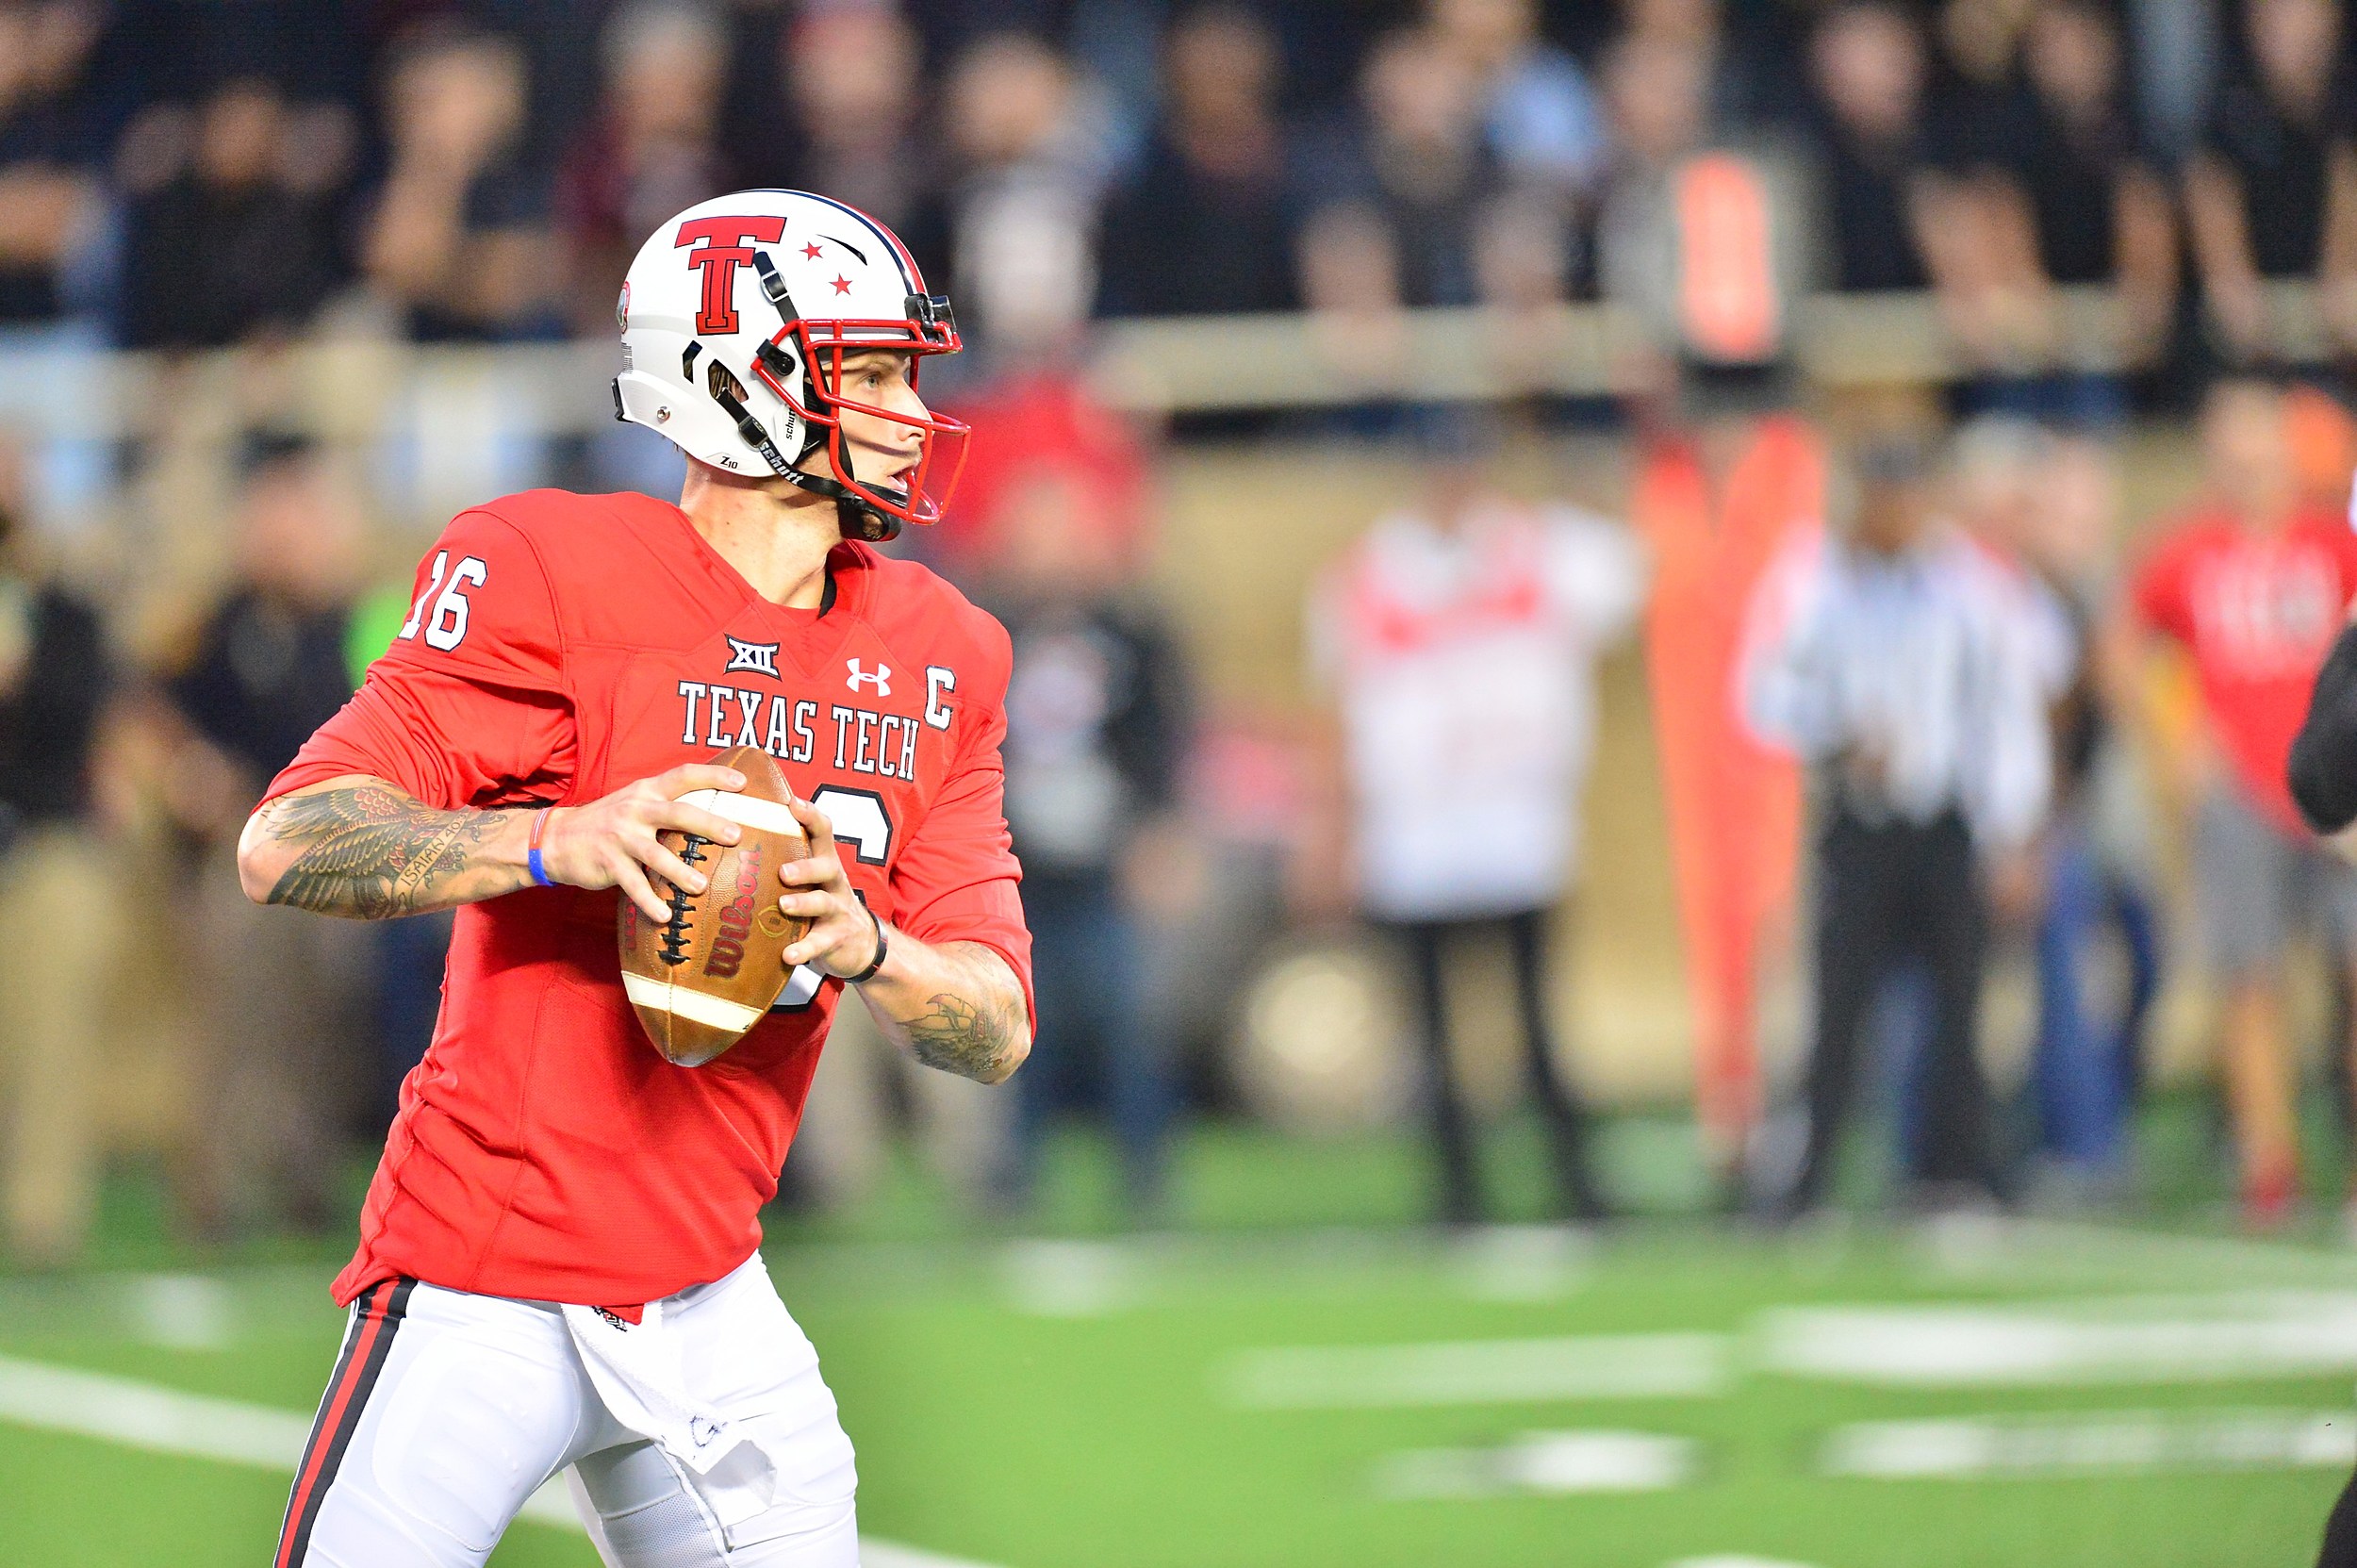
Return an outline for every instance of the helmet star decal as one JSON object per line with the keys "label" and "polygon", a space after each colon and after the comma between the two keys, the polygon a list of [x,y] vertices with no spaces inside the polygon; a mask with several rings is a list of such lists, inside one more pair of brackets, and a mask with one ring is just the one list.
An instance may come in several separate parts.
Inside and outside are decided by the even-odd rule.
{"label": "helmet star decal", "polygon": [[832,282],[832,287],[837,294],[846,294],[849,292],[850,283],[847,277],[839,275]]}
{"label": "helmet star decal", "polygon": [[822,246],[816,241],[806,243],[802,248],[803,255],[810,259],[816,259],[822,253]]}

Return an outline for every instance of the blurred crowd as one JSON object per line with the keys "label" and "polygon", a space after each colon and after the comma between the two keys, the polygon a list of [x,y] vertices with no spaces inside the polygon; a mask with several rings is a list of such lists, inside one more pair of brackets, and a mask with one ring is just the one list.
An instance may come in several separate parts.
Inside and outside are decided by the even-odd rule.
{"label": "blurred crowd", "polygon": [[[1145,503],[1115,480],[1142,452],[1073,444],[992,480],[982,514],[927,543],[1014,636],[1005,790],[1037,947],[1039,1051],[1004,1094],[913,1069],[845,1009],[786,1183],[790,1199],[832,1209],[873,1191],[898,1129],[913,1128],[954,1190],[990,1211],[1030,1213],[1051,1128],[1073,1112],[1102,1119],[1132,1218],[1167,1217],[1172,1135],[1188,1110],[1251,1108],[1232,1049],[1241,1012],[1290,942],[1371,944],[1397,993],[1396,1031],[1431,1145],[1434,1216],[1459,1225],[1495,1214],[1462,1054],[1469,956],[1504,963],[1523,1078],[1551,1151],[1551,1212],[1593,1220],[1616,1207],[1558,1013],[1560,917],[1581,907],[1603,663],[1640,638],[1683,956],[1700,1142],[1728,1206],[1788,1221],[1840,1199],[1843,1138],[1861,1098],[1881,1106],[1901,1197],[1931,1208],[2127,1203],[2141,1191],[2134,1133],[2163,979],[2200,978],[2213,1002],[2220,1131],[2250,1224],[2282,1224],[2300,1200],[2301,987],[2322,955],[2334,1104],[2357,1107],[2357,872],[2303,827],[2285,771],[2314,676],[2357,598],[2357,536],[2346,520],[2357,420],[2316,388],[2243,371],[2215,381],[2194,424],[2201,482],[2183,510],[2127,518],[2113,437],[1996,412],[1952,423],[1923,398],[1824,420],[1741,390],[1634,435],[1623,517],[1499,483],[1503,421],[1470,411],[1419,427],[1410,485],[1310,582],[1301,610],[1314,708],[1259,734],[1204,704],[1192,651],[1153,572]],[[339,1224],[350,1167],[433,1034],[445,918],[357,926],[248,903],[227,867],[259,787],[345,700],[405,613],[399,581],[371,586],[361,486],[331,449],[263,432],[242,453],[232,571],[161,659],[125,656],[89,598],[41,570],[19,528],[0,558],[1,1005],[10,1021],[0,1205],[14,1251],[66,1256],[88,1228],[122,1032],[168,1032],[180,1116],[163,1146],[178,1221],[202,1237]],[[1788,971],[1811,996],[1791,1075],[1762,1046],[1765,991]],[[2023,1021],[1990,1023],[1983,1000],[2009,954],[2036,998]],[[21,474],[0,473],[0,526],[22,517]]]}
{"label": "blurred crowd", "polygon": [[[1345,929],[1384,955],[1443,1222],[1495,1213],[1462,1061],[1465,965],[1499,962],[1559,1214],[1596,1219],[1616,1207],[1558,1012],[1560,914],[1580,904],[1604,662],[1640,644],[1683,956],[1701,1145],[1729,1204],[1791,1220],[1837,1197],[1843,1131],[1879,1092],[1907,1194],[1927,1205],[2114,1202],[2135,1190],[2134,1122],[2165,975],[2211,978],[2224,1129],[2247,1215],[2278,1224],[2300,1190],[2294,958],[2322,943],[2338,1098],[2357,1094],[2357,876],[2305,833],[2283,779],[2307,686],[2357,592],[2357,537],[2345,521],[2357,437],[2337,380],[2357,339],[2357,42],[2332,0],[2019,0],[1256,5],[519,0],[343,6],[0,3],[0,352],[279,347],[304,338],[502,343],[604,338],[631,251],[662,217],[722,190],[778,183],[845,197],[905,235],[974,344],[926,387],[984,433],[948,522],[909,541],[1011,628],[1007,800],[1038,948],[1039,1052],[1006,1094],[908,1069],[846,1008],[786,1177],[789,1201],[839,1207],[876,1186],[896,1131],[914,1126],[956,1192],[1005,1213],[1035,1206],[1050,1128],[1076,1109],[1102,1117],[1132,1217],[1169,1217],[1172,1134],[1187,1111],[1238,1102],[1223,1049],[1273,952]],[[291,417],[238,425],[224,535],[174,614],[129,616],[124,581],[65,582],[29,523],[36,483],[9,451],[0,479],[0,1244],[8,1256],[70,1257],[89,1230],[123,1040],[155,1035],[175,1214],[200,1237],[342,1224],[350,1166],[432,1036],[445,920],[354,927],[248,903],[224,867],[259,787],[345,699],[407,613],[407,579],[371,519],[376,454]],[[1413,404],[1310,433],[1403,443],[1420,478],[1318,573],[1300,607],[1315,715],[1213,712],[1158,553],[1155,439],[1098,404],[1076,366],[1094,319],[1304,310],[1337,359],[1374,366],[1407,353],[1403,307],[1490,305],[1510,321],[1595,297],[1627,307],[1630,397],[1594,415],[1628,457],[1615,516],[1499,482],[1501,449],[1555,428],[1527,412]],[[1927,290],[1966,374],[1940,393],[1833,411],[1810,384],[1799,317],[1819,291]],[[2202,499],[2182,516],[2129,516],[2118,472],[2123,421],[2150,408],[2193,417]],[[2022,1089],[1991,1084],[1984,993],[2010,956],[2034,976]],[[1762,997],[1793,972],[1811,996],[1794,1081],[1771,1073]],[[169,461],[129,441],[109,459],[150,511],[177,505]],[[2182,839],[2198,918],[2176,943],[2160,883]],[[2081,284],[2106,285],[2097,351],[2069,322]],[[177,417],[204,416],[192,378],[158,382]]]}
{"label": "blurred crowd", "polygon": [[[1925,404],[1856,413],[1834,441],[1794,410],[1708,399],[1692,423],[1639,434],[1625,523],[1508,495],[1460,453],[1428,453],[1426,489],[1375,524],[1319,585],[1310,613],[1315,656],[1335,700],[1336,863],[1352,911],[1394,947],[1420,1062],[1442,1217],[1462,1223],[1487,1215],[1446,999],[1444,954],[1466,944],[1499,944],[1510,957],[1527,1081],[1556,1154],[1558,1213],[1590,1218],[1608,1210],[1542,982],[1549,918],[1577,898],[1599,661],[1640,619],[1688,980],[1697,1120],[1729,1207],[1790,1222],[1836,1200],[1852,1107],[1870,1097],[1884,1109],[1899,1200],[1931,1210],[2118,1204],[2139,1190],[2134,1116],[2151,1074],[2151,1016],[2167,972],[2207,982],[2225,1147],[2249,1225],[2281,1225],[2301,1200],[2301,1060],[2320,1054],[2341,1126],[2352,1120],[2357,868],[2318,842],[2294,802],[2288,763],[2316,674],[2357,600],[2357,536],[2347,520],[2357,421],[2316,388],[2232,371],[2205,391],[2195,429],[2202,476],[2190,504],[2124,530],[2118,448],[2083,427],[1987,412],[1952,425]],[[1758,1044],[1764,986],[1791,967],[1809,994],[1796,1081],[1771,1082]],[[2312,1054],[2294,1021],[2302,954],[2322,960],[2326,1044]],[[2033,999],[2020,1025],[1989,1022],[1983,1002],[2010,957]],[[2190,887],[2188,920],[2165,916],[2164,881]],[[1991,1061],[2023,1061],[2018,1081],[1992,1090]]]}
{"label": "blurred crowd", "polygon": [[[628,255],[660,217],[731,188],[785,184],[835,193],[900,231],[985,351],[1040,352],[1096,317],[1312,309],[1363,322],[1393,308],[1658,294],[1663,215],[1707,223],[1720,251],[1769,244],[1781,289],[1937,289],[1943,322],[1970,363],[1999,377],[2073,369],[2055,309],[2058,285],[2115,285],[2109,363],[2144,371],[2182,355],[2239,364],[2280,357],[2289,342],[2267,282],[2315,280],[2328,353],[2357,341],[2357,193],[2347,36],[2335,0],[1924,0],[1392,1],[1388,4],[1011,0],[409,0],[366,7],[265,0],[222,8],[143,0],[9,0],[0,23],[0,325],[178,349],[363,325],[421,339],[516,340],[602,334]],[[1685,325],[1709,354],[1752,361],[1779,336],[1774,302],[1736,268],[1693,280],[1712,292]],[[2072,388],[2052,396],[2116,399],[2118,388]]]}

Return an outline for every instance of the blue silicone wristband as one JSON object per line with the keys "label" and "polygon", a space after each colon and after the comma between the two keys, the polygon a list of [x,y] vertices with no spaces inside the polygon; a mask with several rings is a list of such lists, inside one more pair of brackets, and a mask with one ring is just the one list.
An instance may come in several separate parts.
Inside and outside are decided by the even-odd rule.
{"label": "blue silicone wristband", "polygon": [[548,814],[552,807],[542,807],[538,813],[533,825],[527,855],[527,869],[535,884],[544,888],[555,886],[555,882],[547,875],[538,840],[545,826]]}

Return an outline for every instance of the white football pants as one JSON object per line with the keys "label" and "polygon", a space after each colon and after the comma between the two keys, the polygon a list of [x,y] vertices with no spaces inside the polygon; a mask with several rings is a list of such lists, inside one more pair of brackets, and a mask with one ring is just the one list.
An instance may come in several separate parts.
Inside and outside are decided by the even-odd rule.
{"label": "white football pants", "polygon": [[354,1301],[346,1340],[298,1472],[273,1568],[480,1568],[526,1499],[552,1476],[566,1471],[575,1505],[609,1568],[857,1568],[853,1455],[810,1343],[778,1298],[758,1252],[728,1276],[650,1306],[637,1326],[585,1309],[458,1293],[416,1281],[382,1281]]}

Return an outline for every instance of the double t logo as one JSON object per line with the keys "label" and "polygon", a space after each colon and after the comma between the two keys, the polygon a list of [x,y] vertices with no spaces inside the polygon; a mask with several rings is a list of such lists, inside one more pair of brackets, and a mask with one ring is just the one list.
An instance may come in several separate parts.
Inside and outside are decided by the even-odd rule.
{"label": "double t logo", "polygon": [[736,269],[752,261],[752,244],[776,244],[786,223],[783,216],[726,215],[684,222],[675,239],[675,248],[693,248],[686,261],[702,274],[702,297],[696,323],[698,333],[734,334],[739,328],[739,318],[733,305],[733,281]]}

